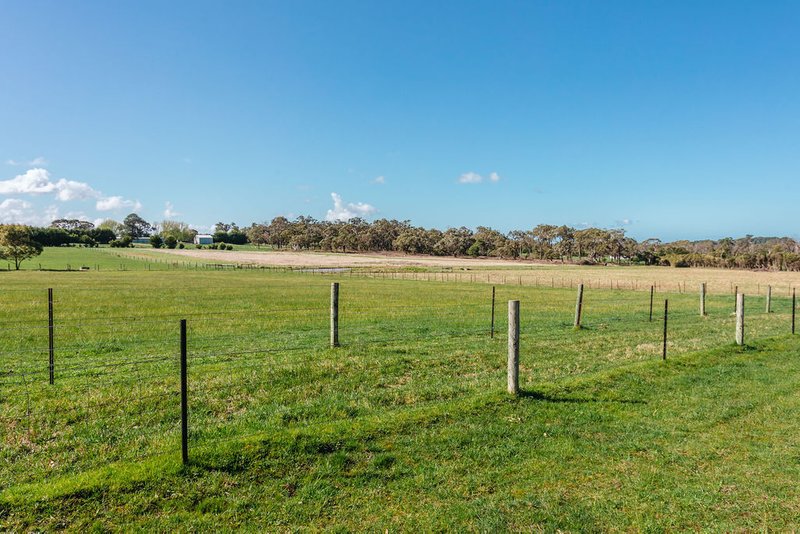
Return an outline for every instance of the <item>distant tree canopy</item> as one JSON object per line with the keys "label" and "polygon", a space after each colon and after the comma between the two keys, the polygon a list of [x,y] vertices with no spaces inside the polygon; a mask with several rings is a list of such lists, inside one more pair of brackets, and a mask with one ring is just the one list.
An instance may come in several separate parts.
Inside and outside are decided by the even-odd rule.
{"label": "distant tree canopy", "polygon": [[20,265],[23,261],[41,254],[43,246],[33,238],[32,232],[30,227],[22,225],[0,225],[0,258],[13,261],[16,270],[19,270]]}
{"label": "distant tree canopy", "polygon": [[[213,236],[215,243],[269,245],[277,249],[334,251],[343,252],[396,252],[442,256],[492,257],[580,263],[629,263],[683,267],[708,267],[800,271],[800,243],[788,237],[755,237],[750,235],[737,239],[663,242],[655,237],[639,242],[625,235],[624,229],[574,228],[563,225],[540,224],[529,230],[516,230],[504,233],[489,227],[480,226],[475,230],[463,227],[440,230],[414,226],[408,221],[380,219],[370,223],[362,218],[353,218],[347,221],[321,221],[304,215],[292,220],[279,216],[269,222],[255,223],[243,229],[234,223],[217,223]],[[154,227],[135,214],[130,214],[122,224],[107,220],[96,227],[86,221],[59,219],[48,228],[29,228],[33,240],[43,246],[56,246],[76,243],[90,245],[110,243],[114,246],[130,246],[132,238],[153,234]],[[167,246],[192,240],[197,232],[184,223],[177,221],[163,221],[159,236]]]}
{"label": "distant tree canopy", "polygon": [[115,236],[120,237],[124,234],[124,226],[119,222],[112,219],[106,219],[100,223],[97,227],[100,229],[104,229],[109,230],[113,232]]}
{"label": "distant tree canopy", "polygon": [[87,246],[94,246],[98,244],[107,244],[114,240],[116,236],[114,232],[107,228],[95,228],[92,223],[80,224],[74,224],[73,220],[65,224],[54,221],[50,227],[44,228],[35,227],[30,229],[34,240],[44,246],[61,246],[75,244],[79,244]]}
{"label": "distant tree canopy", "polygon": [[160,223],[160,236],[165,239],[169,237],[174,238],[176,242],[192,242],[197,234],[197,231],[190,228],[188,224],[183,222],[166,220]]}
{"label": "distant tree canopy", "polygon": [[226,223],[218,222],[215,226],[215,230],[213,236],[213,242],[218,243],[235,244],[240,245],[248,243],[248,236],[246,232],[242,231],[236,223]]}
{"label": "distant tree canopy", "polygon": [[143,219],[138,214],[132,213],[125,217],[122,223],[124,234],[129,236],[134,239],[149,236],[155,229],[155,227]]}
{"label": "distant tree canopy", "polygon": [[[443,256],[482,256],[585,263],[633,263],[650,265],[693,266],[754,269],[800,270],[800,244],[791,238],[763,237],[726,238],[716,241],[680,241],[665,243],[653,238],[639,242],[625,235],[624,229],[574,228],[563,225],[540,224],[529,230],[515,230],[505,234],[489,227],[479,227],[474,231],[464,227],[441,230],[413,226],[407,221],[380,219],[370,223],[359,218],[336,222],[320,221],[303,215],[292,221],[280,215],[268,223],[253,223],[244,233],[248,241],[259,246],[268,244],[278,249],[339,251],[343,252],[392,251]],[[225,227],[232,234],[236,224],[225,225],[219,222],[215,240],[234,244],[228,233],[221,233]]]}
{"label": "distant tree canopy", "polygon": [[51,222],[51,228],[59,228],[68,231],[88,231],[94,229],[95,225],[90,222],[77,219],[57,219]]}

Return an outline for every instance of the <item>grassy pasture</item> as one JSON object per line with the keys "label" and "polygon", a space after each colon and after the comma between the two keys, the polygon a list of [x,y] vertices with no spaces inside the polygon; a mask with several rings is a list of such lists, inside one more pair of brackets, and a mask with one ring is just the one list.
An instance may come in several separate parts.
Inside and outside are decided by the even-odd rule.
{"label": "grassy pasture", "polygon": [[[771,314],[764,313],[762,298],[747,298],[747,348],[733,348],[733,296],[709,295],[706,318],[699,317],[697,294],[657,294],[655,320],[649,323],[649,294],[600,288],[586,291],[583,330],[572,330],[575,290],[510,284],[497,287],[496,335],[490,339],[491,288],[483,283],[391,279],[261,271],[146,270],[132,258],[124,259],[129,270],[0,273],[0,344],[3,348],[0,372],[0,525],[11,529],[100,528],[195,529],[221,527],[453,529],[490,530],[648,528],[793,528],[797,517],[798,375],[800,343],[789,333],[790,299],[776,293]],[[186,318],[189,326],[190,438],[191,467],[180,468],[179,428],[178,319]],[[521,300],[521,397],[505,396],[506,300]],[[329,283],[341,281],[340,349],[327,347]],[[54,287],[56,384],[47,385],[47,287]],[[669,361],[661,362],[661,312],[665,296],[670,298]],[[57,249],[78,263],[110,254],[105,250]]]}

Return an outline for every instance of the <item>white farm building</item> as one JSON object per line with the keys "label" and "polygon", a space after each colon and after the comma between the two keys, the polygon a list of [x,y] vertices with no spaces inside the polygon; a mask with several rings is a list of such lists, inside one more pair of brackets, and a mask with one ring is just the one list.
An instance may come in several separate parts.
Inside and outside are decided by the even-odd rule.
{"label": "white farm building", "polygon": [[197,234],[194,239],[194,244],[202,245],[206,245],[213,244],[213,236],[208,234]]}

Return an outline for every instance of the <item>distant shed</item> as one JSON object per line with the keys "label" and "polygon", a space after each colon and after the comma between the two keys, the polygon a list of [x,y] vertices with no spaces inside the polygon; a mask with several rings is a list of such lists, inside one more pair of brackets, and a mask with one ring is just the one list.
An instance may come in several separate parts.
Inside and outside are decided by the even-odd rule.
{"label": "distant shed", "polygon": [[197,234],[194,239],[194,244],[202,245],[206,245],[213,244],[213,236],[208,234]]}

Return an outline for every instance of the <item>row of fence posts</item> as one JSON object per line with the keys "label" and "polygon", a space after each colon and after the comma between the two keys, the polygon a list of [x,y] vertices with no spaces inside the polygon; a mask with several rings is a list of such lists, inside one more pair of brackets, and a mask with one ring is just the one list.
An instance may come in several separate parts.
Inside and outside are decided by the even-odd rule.
{"label": "row of fence posts", "polygon": [[[53,293],[53,288],[48,288],[48,338],[49,366],[49,383],[54,385],[55,371],[55,335]],[[331,284],[330,311],[330,346],[335,348],[339,346],[338,326],[339,322],[339,283],[335,282]],[[736,343],[744,346],[744,294],[737,293],[735,310],[736,316]],[[582,320],[584,289],[584,283],[578,285],[574,322],[574,329],[580,329]],[[667,329],[669,305],[665,299],[664,314],[664,328],[662,357],[666,360],[667,344]],[[495,311],[496,287],[492,285],[490,338],[494,338],[495,328]],[[707,317],[706,306],[707,285],[703,282],[700,286],[700,316]],[[791,318],[791,333],[795,335],[796,315],[796,290],[793,289],[792,295]],[[651,323],[653,319],[654,294],[655,287],[651,285],[650,292],[650,300],[649,319]],[[771,286],[767,288],[766,312],[771,314]]]}
{"label": "row of fence posts", "polygon": [[[508,392],[515,395],[519,393],[520,314],[520,300],[508,300],[508,341],[507,386]],[[181,399],[181,447],[183,465],[189,464],[188,444],[189,414],[188,405],[187,324],[186,319],[180,319],[180,377]],[[330,302],[330,348],[339,347],[339,283],[335,282],[331,284]],[[53,289],[49,288],[48,293],[49,383],[54,384],[55,372],[55,354]],[[740,346],[744,344],[744,294],[736,293],[736,343]],[[584,285],[580,284],[577,292],[574,328],[580,330],[583,310]],[[669,302],[667,298],[664,302],[663,337],[662,359],[667,360],[667,345]],[[494,338],[496,286],[492,287],[490,336]],[[795,335],[796,301],[796,291],[792,293],[791,333]],[[705,316],[706,284],[701,284],[701,315]],[[650,322],[653,316],[654,286],[651,286],[650,301]],[[770,293],[768,290],[767,313],[771,311]]]}
{"label": "row of fence posts", "polygon": [[[518,377],[519,373],[519,301],[510,301],[508,315],[509,332],[508,337],[508,369],[507,373],[508,392],[516,395],[519,391]],[[738,292],[738,285],[736,287],[735,312],[736,318],[735,341],[738,346],[743,346],[745,341],[745,295]],[[669,303],[669,299],[665,299],[664,304],[662,350],[662,360],[667,360]],[[580,329],[581,325],[583,306],[584,286],[581,282],[578,287],[576,302],[574,329]],[[706,304],[707,285],[703,282],[700,286],[700,316],[707,317]],[[792,289],[791,319],[791,334],[795,336],[796,328],[796,289]],[[653,312],[655,287],[651,285],[650,295],[649,322],[653,321]],[[766,313],[771,313],[771,301],[772,287],[768,286],[766,294]],[[492,336],[494,327],[494,307],[495,291],[493,286],[492,297]]]}

